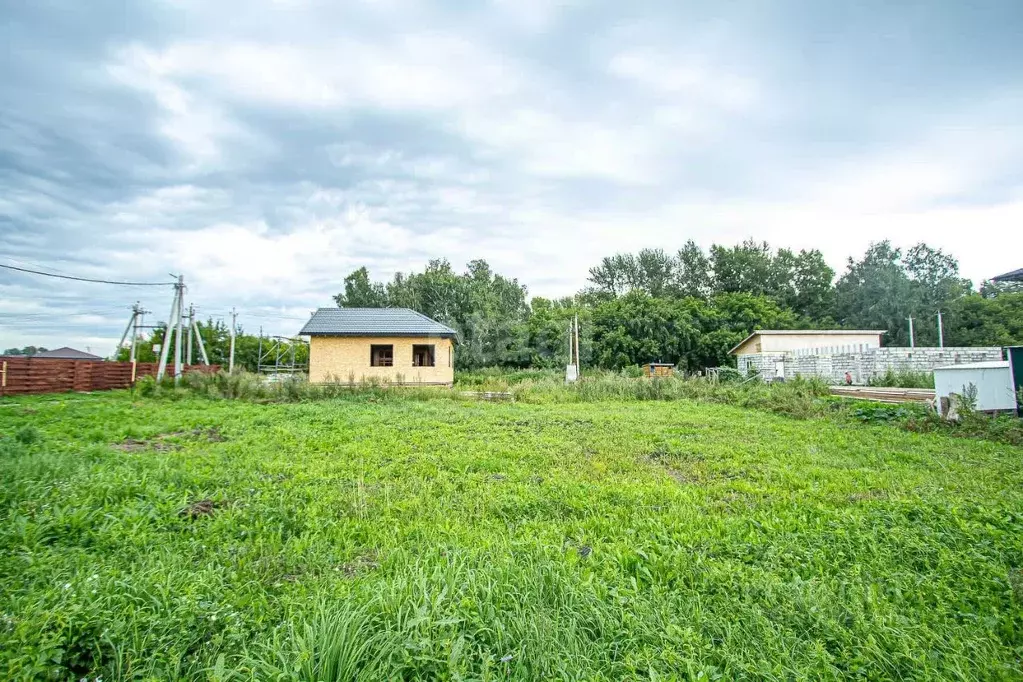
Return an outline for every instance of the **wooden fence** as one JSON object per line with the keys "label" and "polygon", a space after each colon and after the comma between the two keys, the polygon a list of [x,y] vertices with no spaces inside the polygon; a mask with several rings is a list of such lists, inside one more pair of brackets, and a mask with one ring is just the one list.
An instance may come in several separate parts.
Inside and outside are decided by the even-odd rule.
{"label": "wooden fence", "polygon": [[[86,392],[130,387],[137,378],[156,375],[159,363],[138,363],[116,362],[11,356],[0,356],[0,396],[11,395],[65,392],[71,391]],[[215,372],[219,370],[219,365],[186,365],[184,372]],[[173,376],[174,365],[170,362],[167,367],[167,376]]]}

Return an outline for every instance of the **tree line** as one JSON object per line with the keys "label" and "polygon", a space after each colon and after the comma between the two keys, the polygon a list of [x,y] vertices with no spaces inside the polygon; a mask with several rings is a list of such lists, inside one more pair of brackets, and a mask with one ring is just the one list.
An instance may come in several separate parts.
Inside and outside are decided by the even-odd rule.
{"label": "tree line", "polygon": [[727,352],[754,329],[814,328],[819,329],[864,328],[886,330],[885,345],[909,346],[908,318],[913,317],[916,345],[938,345],[937,314],[942,313],[945,346],[1009,345],[1023,343],[1023,289],[984,281],[978,291],[960,275],[957,259],[922,242],[904,252],[887,241],[873,243],[860,259],[849,258],[844,272],[838,278],[819,250],[773,249],[768,243],[748,240],[734,246],[713,245],[706,252],[691,240],[674,254],[656,248],[608,256],[589,270],[588,285],[574,296],[555,299],[528,296],[527,286],[493,271],[485,260],[470,261],[463,272],[456,272],[447,260],[431,260],[422,272],[397,273],[390,282],[373,282],[365,266],[349,273],[334,301],[342,307],[409,307],[459,331],[458,367],[559,367],[568,361],[568,322],[578,314],[581,324],[581,353],[584,364],[615,368],[654,361],[672,362],[688,370],[735,364]]}

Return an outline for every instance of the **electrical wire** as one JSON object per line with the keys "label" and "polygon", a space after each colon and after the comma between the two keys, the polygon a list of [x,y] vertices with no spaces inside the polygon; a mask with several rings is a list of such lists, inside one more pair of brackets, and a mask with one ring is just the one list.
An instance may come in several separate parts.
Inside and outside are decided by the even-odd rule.
{"label": "electrical wire", "polygon": [[57,278],[84,282],[130,286],[176,286],[175,282],[124,282],[95,279],[51,273],[8,265],[4,264],[0,264],[0,268]]}

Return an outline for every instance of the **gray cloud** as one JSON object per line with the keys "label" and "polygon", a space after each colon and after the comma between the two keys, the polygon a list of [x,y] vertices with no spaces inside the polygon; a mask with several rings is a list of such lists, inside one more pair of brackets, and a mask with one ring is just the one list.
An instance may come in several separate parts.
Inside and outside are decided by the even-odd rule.
{"label": "gray cloud", "polygon": [[[167,0],[158,3],[34,2],[7,7],[0,34],[8,48],[0,60],[0,261],[115,279],[160,279],[182,271],[203,314],[221,315],[236,305],[246,327],[292,334],[308,310],[328,302],[346,272],[365,263],[379,279],[444,256],[457,265],[479,256],[543,295],[569,294],[583,284],[587,267],[605,254],[655,245],[671,249],[692,238],[705,245],[753,236],[780,245],[821,248],[836,267],[876,238],[907,244],[924,239],[959,255],[966,275],[979,279],[1017,266],[1023,210],[1023,55],[1016,42],[1023,25],[1023,7],[1012,1],[957,7],[923,3],[728,3],[598,3],[495,0],[487,3],[277,1],[252,4]],[[86,345],[108,353],[137,295],[161,319],[170,303],[166,293],[77,284],[0,271],[0,345]]]}

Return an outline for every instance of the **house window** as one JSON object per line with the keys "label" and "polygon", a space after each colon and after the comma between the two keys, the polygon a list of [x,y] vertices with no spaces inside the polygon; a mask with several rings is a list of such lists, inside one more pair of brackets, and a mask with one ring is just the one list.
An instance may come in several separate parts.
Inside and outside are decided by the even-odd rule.
{"label": "house window", "polygon": [[413,345],[412,350],[412,365],[415,367],[432,367],[436,365],[435,358],[435,349],[434,345]]}
{"label": "house window", "polygon": [[393,345],[371,345],[371,366],[376,367],[386,367],[393,366]]}

